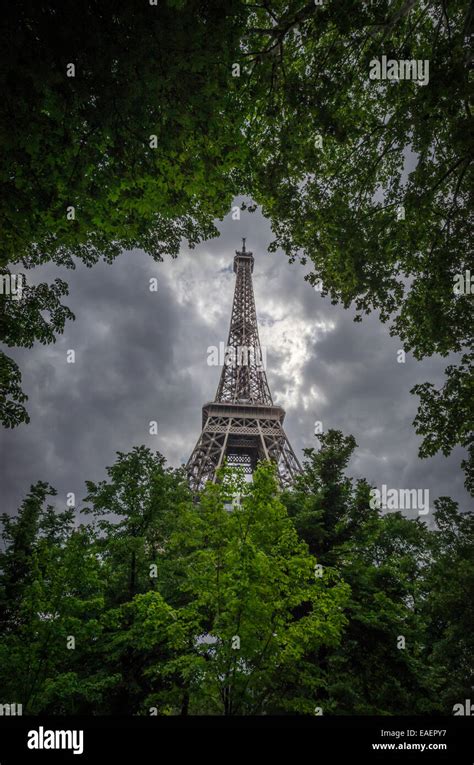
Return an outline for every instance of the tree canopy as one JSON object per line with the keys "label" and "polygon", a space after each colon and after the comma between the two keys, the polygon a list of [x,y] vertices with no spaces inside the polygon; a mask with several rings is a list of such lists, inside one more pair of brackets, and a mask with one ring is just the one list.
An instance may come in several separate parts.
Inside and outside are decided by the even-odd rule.
{"label": "tree canopy", "polygon": [[167,469],[162,456],[140,446],[118,457],[102,483],[87,482],[88,495],[80,509],[54,510],[55,489],[41,482],[32,487],[15,518],[2,516],[3,550],[0,554],[0,683],[5,697],[22,704],[24,713],[157,715],[366,714],[451,714],[454,706],[469,695],[473,680],[472,616],[469,609],[474,587],[472,513],[460,513],[452,499],[438,499],[435,526],[369,507],[369,484],[346,476],[347,463],[356,445],[353,438],[332,430],[321,437],[321,450],[308,450],[303,472],[292,491],[280,492],[271,463],[260,463],[250,486],[238,472],[223,468],[217,483],[208,485],[198,499],[192,497],[181,470]]}
{"label": "tree canopy", "polygon": [[[354,3],[347,1],[320,4],[295,2],[254,5],[247,32],[252,110],[246,133],[252,151],[245,177],[250,179],[247,188],[272,222],[275,238],[271,249],[282,248],[290,258],[312,263],[308,280],[333,302],[356,308],[356,320],[375,309],[383,322],[391,320],[391,331],[416,358],[464,351],[472,346],[473,315],[470,282],[473,172],[472,126],[469,87],[469,30],[472,23],[472,5],[468,2],[410,2]],[[440,409],[426,404],[426,388],[415,389],[422,397],[419,432],[426,436],[419,456],[435,453],[434,443],[447,454],[457,442],[469,448],[473,437],[447,440],[442,436],[447,417],[440,416]],[[411,80],[369,79],[370,63],[382,58],[429,63],[429,82],[424,84]],[[462,364],[452,375],[462,389],[472,388],[472,365]],[[459,413],[456,401],[441,391],[444,411],[455,431]],[[464,422],[458,426],[472,432],[472,415],[463,411]]]}
{"label": "tree canopy", "polygon": [[[0,220],[3,233],[0,251],[0,277],[16,274],[48,261],[72,269],[77,258],[90,267],[100,259],[110,262],[124,249],[141,248],[158,261],[167,253],[176,257],[183,240],[190,246],[217,234],[213,219],[224,217],[237,190],[231,174],[246,149],[234,102],[232,70],[246,13],[239,2],[160,2],[155,5],[137,0],[94,2],[90,0],[62,0],[42,2],[20,1],[5,8],[0,24],[5,44],[1,52],[0,85],[4,96],[0,105]],[[65,282],[58,279],[54,285],[25,286],[21,303],[1,295],[0,338],[9,347],[52,342],[73,314],[57,300],[68,291]],[[4,425],[11,427],[28,420],[21,391],[18,366],[3,355],[1,412]]]}

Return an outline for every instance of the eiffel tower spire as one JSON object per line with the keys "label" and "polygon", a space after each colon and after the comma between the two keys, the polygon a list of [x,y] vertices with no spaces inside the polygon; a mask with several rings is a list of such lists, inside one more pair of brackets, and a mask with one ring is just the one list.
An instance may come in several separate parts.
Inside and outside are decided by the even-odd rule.
{"label": "eiffel tower spire", "polygon": [[234,270],[236,280],[227,347],[222,371],[214,402],[204,405],[202,412],[202,432],[186,467],[191,488],[195,491],[200,490],[208,480],[215,480],[216,471],[226,459],[228,464],[243,467],[247,474],[252,474],[259,460],[272,460],[276,463],[281,486],[289,485],[301,468],[283,429],[285,413],[282,407],[273,404],[265,370],[264,357],[260,344],[252,281],[254,258],[252,252],[248,252],[243,238],[242,249],[236,252],[234,259]]}
{"label": "eiffel tower spire", "polygon": [[244,237],[241,251],[237,251],[234,260],[234,271],[236,275],[236,281],[227,348],[231,363],[224,364],[215,399],[220,402],[247,402],[272,405],[272,400],[264,366],[264,360],[260,344],[252,282],[252,275],[254,264],[253,253],[246,251]]}

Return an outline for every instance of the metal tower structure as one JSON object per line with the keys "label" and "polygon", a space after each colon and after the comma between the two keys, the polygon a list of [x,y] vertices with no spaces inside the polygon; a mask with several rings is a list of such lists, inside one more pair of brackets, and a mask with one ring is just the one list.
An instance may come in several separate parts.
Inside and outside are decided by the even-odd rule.
{"label": "metal tower structure", "polygon": [[208,480],[215,481],[216,470],[226,461],[228,465],[243,467],[246,474],[252,474],[259,460],[271,460],[276,463],[281,486],[289,485],[301,468],[283,428],[285,412],[282,407],[273,404],[264,366],[259,337],[252,281],[254,258],[252,253],[246,251],[245,238],[241,251],[236,251],[233,267],[236,279],[229,334],[221,376],[214,401],[204,405],[202,411],[202,431],[186,466],[189,482],[193,491],[199,491]]}

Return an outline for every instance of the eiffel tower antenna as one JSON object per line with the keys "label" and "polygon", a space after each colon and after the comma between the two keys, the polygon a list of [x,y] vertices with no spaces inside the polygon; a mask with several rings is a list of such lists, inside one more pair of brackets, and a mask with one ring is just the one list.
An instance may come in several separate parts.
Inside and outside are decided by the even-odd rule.
{"label": "eiffel tower antenna", "polygon": [[289,486],[301,468],[283,428],[285,413],[283,408],[273,404],[264,366],[262,350],[260,344],[252,281],[254,262],[253,252],[247,252],[244,237],[241,251],[236,251],[233,267],[236,278],[229,333],[224,363],[214,401],[204,405],[202,411],[202,431],[186,466],[189,482],[193,491],[200,491],[208,480],[215,481],[217,469],[227,460],[227,465],[243,467],[246,474],[252,474],[259,460],[271,460],[276,463],[281,486]]}

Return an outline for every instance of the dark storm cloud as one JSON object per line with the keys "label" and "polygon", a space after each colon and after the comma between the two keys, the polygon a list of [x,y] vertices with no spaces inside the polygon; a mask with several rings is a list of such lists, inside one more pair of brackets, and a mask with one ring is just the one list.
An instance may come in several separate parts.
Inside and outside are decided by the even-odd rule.
{"label": "dark storm cloud", "polygon": [[[240,222],[227,217],[220,227],[221,236],[190,251],[183,247],[179,259],[156,263],[140,252],[124,253],[111,267],[104,264],[68,272],[49,266],[30,274],[31,281],[51,280],[60,274],[70,285],[70,296],[63,301],[77,314],[55,345],[14,352],[23,372],[23,386],[29,397],[30,424],[2,434],[3,476],[3,509],[13,513],[32,482],[42,478],[58,488],[58,504],[64,504],[67,492],[74,491],[78,500],[85,495],[84,481],[103,478],[105,466],[113,463],[116,450],[127,451],[142,443],[162,452],[171,464],[177,466],[187,459],[200,432],[202,404],[214,398],[221,368],[208,365],[208,348],[226,341],[234,286],[232,258],[244,235],[255,256],[254,284],[262,345],[267,348],[268,377],[275,401],[285,406],[287,413],[285,427],[299,458],[303,447],[318,444],[313,434],[315,420],[322,420],[324,429],[337,428],[356,437],[359,447],[350,465],[352,474],[393,488],[430,488],[430,499],[445,493],[467,505],[459,463],[462,457],[460,450],[448,459],[440,456],[421,462],[417,457],[419,440],[411,426],[418,400],[408,392],[415,383],[430,380],[440,386],[447,359],[430,359],[420,363],[407,356],[405,364],[396,363],[400,343],[374,315],[355,325],[352,313],[323,299],[303,278],[308,268],[289,264],[281,253],[270,255],[266,251],[272,236],[267,222],[258,214],[243,214]],[[149,292],[149,279],[158,278],[158,292]],[[66,352],[75,350],[76,364],[67,364]],[[149,422],[158,422],[158,435],[149,435]]]}

